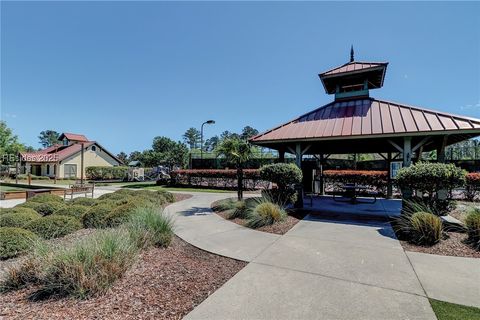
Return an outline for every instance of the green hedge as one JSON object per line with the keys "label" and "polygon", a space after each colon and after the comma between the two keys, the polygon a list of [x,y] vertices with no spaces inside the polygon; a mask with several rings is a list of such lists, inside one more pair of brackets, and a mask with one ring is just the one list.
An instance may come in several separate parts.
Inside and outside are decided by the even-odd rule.
{"label": "green hedge", "polygon": [[414,165],[400,169],[396,177],[396,183],[403,192],[407,190],[417,191],[421,196],[425,196],[430,199],[435,198],[439,190],[446,190],[450,191],[457,187],[461,187],[465,185],[466,179],[466,171],[452,164],[436,163],[423,163],[421,162]]}
{"label": "green hedge", "polygon": [[124,166],[109,167],[105,166],[91,166],[86,168],[86,175],[88,179],[93,180],[118,180],[126,178],[129,168]]}
{"label": "green hedge", "polygon": [[271,182],[276,184],[280,190],[286,189],[302,182],[303,175],[301,169],[294,164],[278,163],[264,166],[260,169],[260,179]]}

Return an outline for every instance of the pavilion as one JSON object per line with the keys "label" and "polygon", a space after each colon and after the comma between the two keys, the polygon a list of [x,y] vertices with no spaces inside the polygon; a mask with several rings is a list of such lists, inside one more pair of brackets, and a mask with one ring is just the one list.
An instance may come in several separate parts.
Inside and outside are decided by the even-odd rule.
{"label": "pavilion", "polygon": [[[382,88],[388,64],[388,62],[355,62],[352,48],[350,62],[319,74],[320,79],[327,94],[334,94],[334,101],[251,138],[252,144],[277,150],[281,161],[284,160],[285,152],[295,155],[297,165],[302,169],[302,156],[313,155],[319,160],[319,170],[324,159],[332,154],[379,153],[388,163],[389,172],[391,162],[400,159],[403,166],[409,166],[413,159],[418,159],[424,151],[436,150],[438,162],[445,162],[445,146],[480,135],[480,120],[393,102],[376,99],[370,96],[370,90]],[[392,184],[390,180],[387,195],[391,196]]]}

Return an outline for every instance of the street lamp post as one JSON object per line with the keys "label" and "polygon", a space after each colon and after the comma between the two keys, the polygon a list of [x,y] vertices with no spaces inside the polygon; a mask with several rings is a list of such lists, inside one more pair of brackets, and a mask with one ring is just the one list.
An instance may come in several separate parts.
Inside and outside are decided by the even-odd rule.
{"label": "street lamp post", "polygon": [[208,120],[204,122],[203,122],[201,126],[201,160],[203,160],[203,126],[206,124],[215,124],[215,121],[213,120]]}

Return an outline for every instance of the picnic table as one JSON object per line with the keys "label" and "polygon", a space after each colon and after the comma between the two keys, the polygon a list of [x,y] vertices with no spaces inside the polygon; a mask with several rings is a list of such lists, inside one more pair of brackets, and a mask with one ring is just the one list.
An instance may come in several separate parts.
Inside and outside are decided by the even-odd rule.
{"label": "picnic table", "polygon": [[[342,191],[340,197],[336,197],[334,192],[333,196],[333,200],[339,202],[349,202],[353,204],[362,203],[375,203],[377,196],[377,192],[369,191],[367,186],[355,184],[345,184],[341,186]],[[373,197],[373,201],[358,201],[358,194],[364,194],[367,193]],[[341,198],[345,198],[348,200],[341,200]]]}

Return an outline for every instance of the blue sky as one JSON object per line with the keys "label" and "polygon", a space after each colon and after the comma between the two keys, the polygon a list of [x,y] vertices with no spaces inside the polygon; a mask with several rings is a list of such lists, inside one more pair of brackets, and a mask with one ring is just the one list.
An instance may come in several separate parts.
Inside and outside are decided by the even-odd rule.
{"label": "blue sky", "polygon": [[387,3],[249,2],[245,3],[233,2],[1,2],[1,116],[25,144],[38,147],[38,132],[47,129],[85,134],[91,140],[97,140],[113,152],[149,149],[153,136],[164,135],[179,141],[187,127],[199,127],[203,120],[215,119],[217,123],[204,129],[206,137],[226,130],[240,131],[243,126],[250,125],[263,131],[333,100],[324,91],[317,73],[348,62],[350,45],[355,45],[356,60],[389,61],[384,88],[370,92],[375,97],[480,118],[480,3]]}

